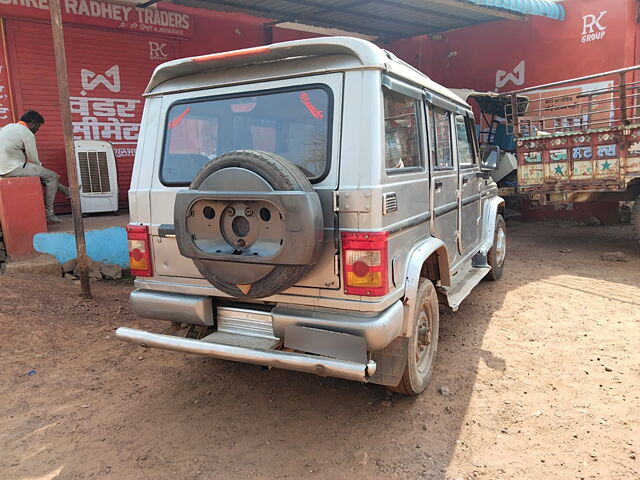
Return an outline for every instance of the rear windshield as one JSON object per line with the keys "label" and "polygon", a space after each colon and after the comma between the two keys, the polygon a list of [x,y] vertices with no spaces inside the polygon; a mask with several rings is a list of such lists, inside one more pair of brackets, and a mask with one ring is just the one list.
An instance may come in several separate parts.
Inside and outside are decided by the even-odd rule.
{"label": "rear windshield", "polygon": [[165,126],[165,139],[161,169],[161,181],[168,185],[188,185],[203,166],[221,154],[235,150],[258,150],[276,153],[298,166],[311,181],[318,181],[324,176],[328,166],[332,99],[329,89],[321,85],[300,89],[282,90],[257,93],[253,92],[248,96],[221,97],[195,100],[190,103],[178,103],[170,107]]}

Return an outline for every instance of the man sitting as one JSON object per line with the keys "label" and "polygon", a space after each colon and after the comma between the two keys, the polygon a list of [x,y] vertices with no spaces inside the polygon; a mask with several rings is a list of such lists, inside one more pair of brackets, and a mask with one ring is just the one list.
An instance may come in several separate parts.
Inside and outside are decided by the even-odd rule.
{"label": "man sitting", "polygon": [[69,188],[59,183],[59,175],[52,171],[42,167],[37,150],[35,136],[41,126],[45,121],[42,115],[35,111],[28,111],[21,116],[20,122],[8,124],[0,130],[0,177],[25,177],[36,176],[40,178],[45,187],[45,212],[48,223],[61,223],[60,219],[53,214],[53,202],[57,190],[69,197]]}

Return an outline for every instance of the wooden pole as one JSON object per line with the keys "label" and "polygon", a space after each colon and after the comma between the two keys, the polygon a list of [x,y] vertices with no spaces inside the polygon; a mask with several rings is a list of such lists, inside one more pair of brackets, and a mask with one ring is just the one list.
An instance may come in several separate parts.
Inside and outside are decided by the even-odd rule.
{"label": "wooden pole", "polygon": [[81,284],[81,293],[83,298],[91,298],[91,291],[88,273],[88,260],[86,252],[86,246],[80,200],[77,167],[75,159],[75,154],[70,105],[66,57],[60,4],[60,0],[50,0],[49,5],[55,57],[56,68],[65,147],[66,162],[69,184],[77,252],[78,266]]}

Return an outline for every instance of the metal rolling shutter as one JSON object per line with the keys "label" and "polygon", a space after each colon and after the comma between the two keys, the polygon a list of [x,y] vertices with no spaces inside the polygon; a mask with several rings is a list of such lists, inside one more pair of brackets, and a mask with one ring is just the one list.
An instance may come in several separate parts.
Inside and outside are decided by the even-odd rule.
{"label": "metal rolling shutter", "polygon": [[[128,124],[139,124],[142,115],[143,101],[141,96],[153,70],[159,63],[178,57],[178,40],[140,34],[131,34],[97,28],[71,26],[65,25],[65,39],[71,97],[75,97],[80,104],[73,116],[73,121],[87,126],[83,130],[89,137],[79,133],[78,139],[108,140],[114,145],[118,170],[119,202],[121,206],[126,206],[136,144],[135,140],[117,138],[122,126]],[[7,20],[10,67],[18,110],[34,109],[42,113],[46,121],[37,136],[38,149],[44,166],[59,173],[66,184],[67,179],[65,157],[50,24],[24,20]],[[162,58],[151,59],[151,43],[162,46]],[[85,107],[84,99],[107,99],[107,103],[97,104],[92,100],[88,100],[83,115],[77,112]],[[118,66],[116,78],[108,73],[114,66]],[[130,128],[126,135],[132,138],[136,128]],[[91,117],[108,126],[96,126]],[[85,84],[83,89],[82,76],[85,70]],[[67,199],[60,206],[68,205]]]}

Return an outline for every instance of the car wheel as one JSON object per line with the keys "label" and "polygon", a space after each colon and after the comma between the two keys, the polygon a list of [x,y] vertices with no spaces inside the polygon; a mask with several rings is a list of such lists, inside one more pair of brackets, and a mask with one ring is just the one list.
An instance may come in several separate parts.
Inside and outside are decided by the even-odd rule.
{"label": "car wheel", "polygon": [[412,326],[412,334],[409,340],[406,366],[401,380],[394,390],[405,395],[419,395],[427,386],[433,371],[438,342],[439,328],[439,308],[437,295],[434,285],[429,279],[421,277],[416,298],[416,306]]}
{"label": "car wheel", "polygon": [[506,255],[506,226],[503,216],[497,213],[493,245],[487,255],[487,262],[491,268],[485,278],[492,281],[498,280],[502,277]]}

